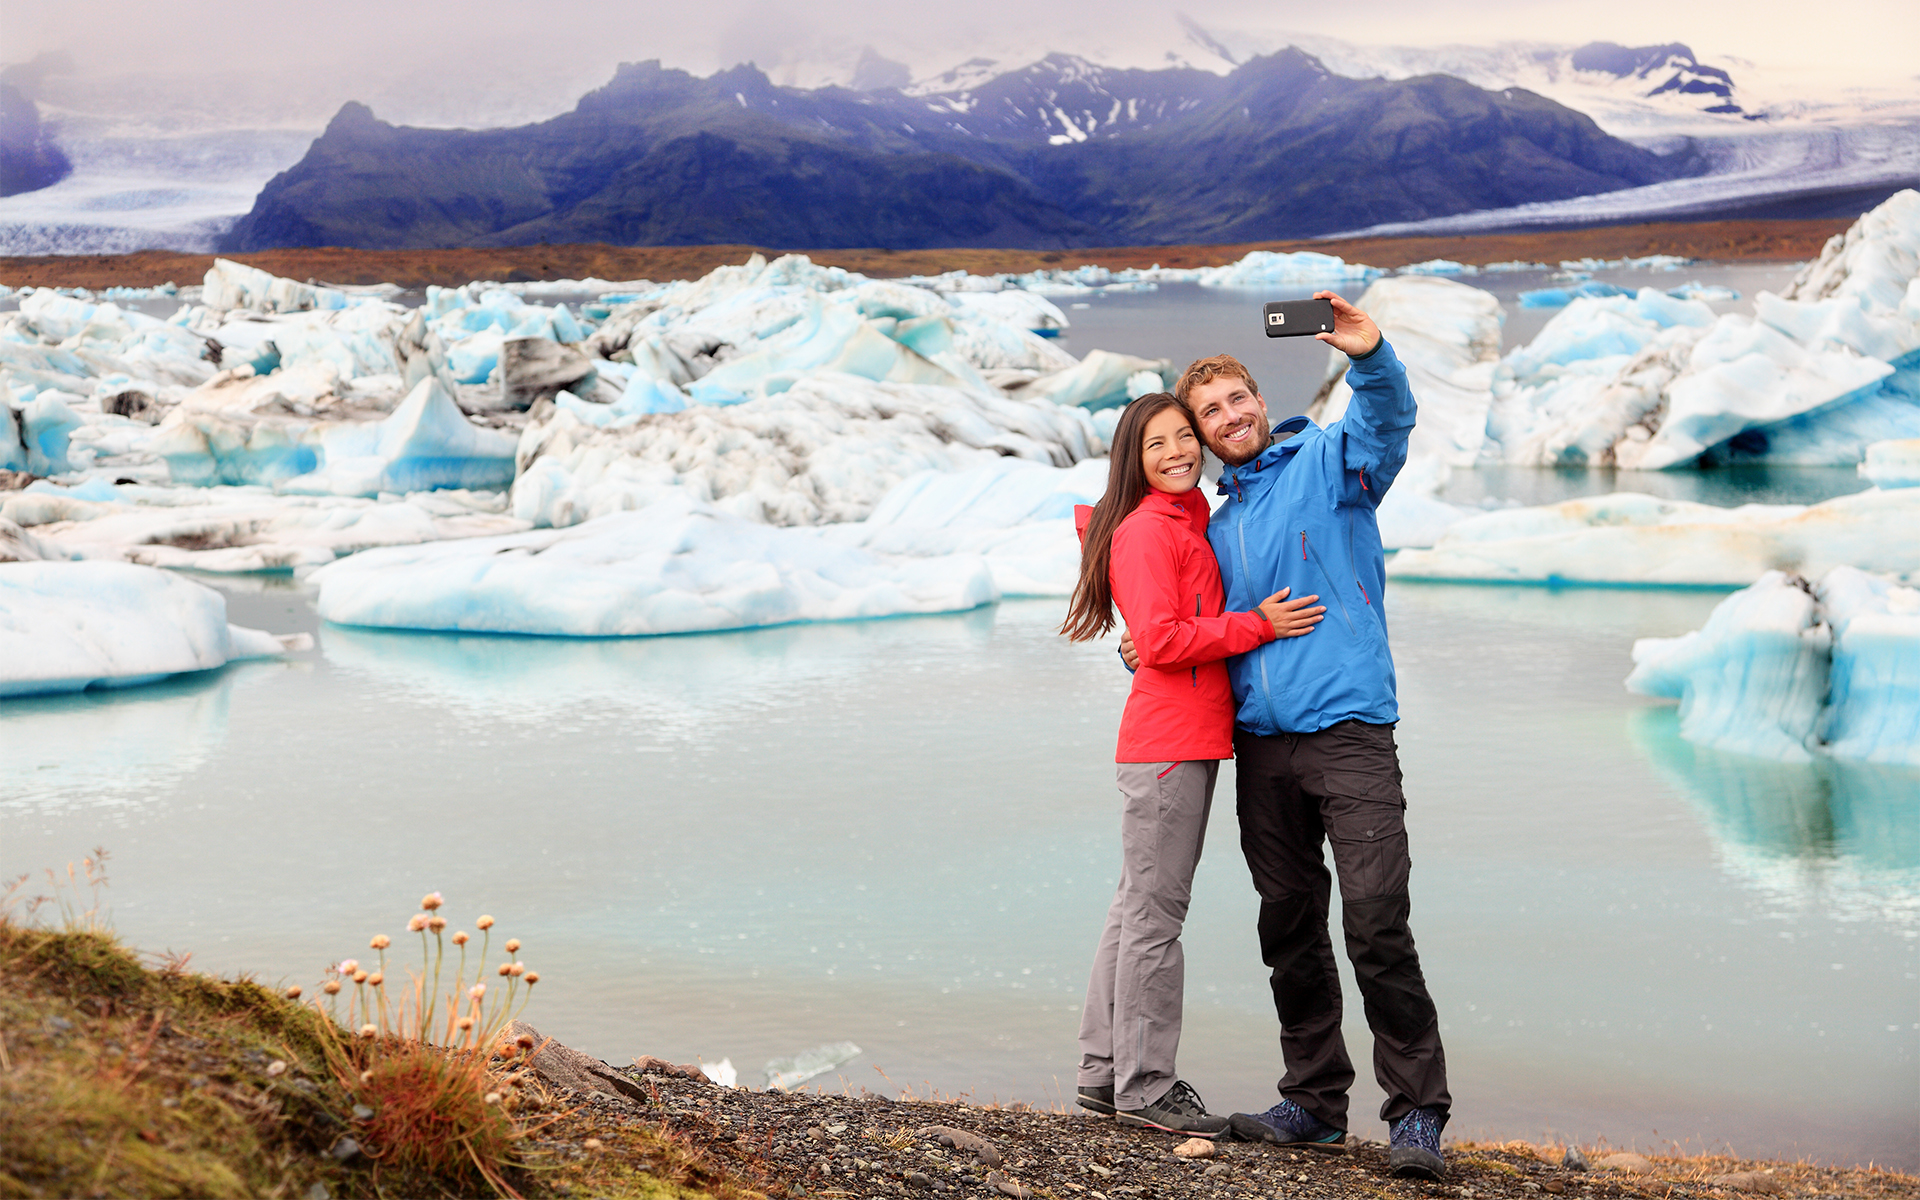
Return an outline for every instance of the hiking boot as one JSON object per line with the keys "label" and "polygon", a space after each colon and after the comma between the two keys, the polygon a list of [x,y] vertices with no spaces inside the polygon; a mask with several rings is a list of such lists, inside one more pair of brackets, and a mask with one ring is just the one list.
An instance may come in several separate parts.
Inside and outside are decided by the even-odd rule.
{"label": "hiking boot", "polygon": [[1082,1086],[1077,1089],[1076,1103],[1081,1107],[1101,1115],[1112,1116],[1116,1112],[1114,1101],[1114,1086],[1110,1084],[1096,1087]]}
{"label": "hiking boot", "polygon": [[1291,1100],[1284,1099],[1262,1114],[1235,1113],[1230,1118],[1230,1126],[1235,1137],[1241,1140],[1327,1151],[1340,1151],[1346,1136],[1345,1132],[1323,1122]]}
{"label": "hiking boot", "polygon": [[1204,1103],[1191,1086],[1183,1081],[1177,1081],[1162,1097],[1140,1109],[1116,1112],[1117,1120],[1120,1124],[1157,1129],[1207,1139],[1215,1138],[1227,1128],[1227,1118],[1207,1114]]}
{"label": "hiking boot", "polygon": [[1445,1167],[1440,1147],[1440,1134],[1446,1118],[1438,1109],[1416,1108],[1391,1124],[1389,1163],[1391,1175],[1437,1181],[1444,1175]]}

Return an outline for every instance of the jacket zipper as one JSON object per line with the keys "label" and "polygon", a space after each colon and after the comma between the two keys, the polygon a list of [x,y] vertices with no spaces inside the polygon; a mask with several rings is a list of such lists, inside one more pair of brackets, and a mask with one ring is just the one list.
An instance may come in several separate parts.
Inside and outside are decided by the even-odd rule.
{"label": "jacket zipper", "polygon": [[1340,607],[1350,631],[1357,633],[1349,610],[1343,598],[1339,596],[1337,588],[1332,582],[1331,576],[1325,567],[1316,549],[1310,549],[1307,532],[1301,529],[1302,560],[1306,561],[1311,553],[1312,562],[1317,566]]}
{"label": "jacket zipper", "polygon": [[[1353,573],[1354,580],[1366,604],[1371,607],[1371,600],[1357,572],[1357,558],[1354,552],[1353,543],[1353,515],[1350,508],[1347,517],[1347,529],[1349,537],[1349,565]],[[1364,486],[1364,472],[1360,472],[1363,488]]]}
{"label": "jacket zipper", "polygon": [[[1276,732],[1280,730],[1277,712],[1268,679],[1267,656],[1255,651],[1253,657],[1259,668],[1261,694],[1269,713],[1269,718]],[[1235,512],[1234,517],[1235,531],[1238,542],[1242,577],[1251,582],[1245,545],[1243,513]],[[1237,471],[1234,481],[1238,487]]]}

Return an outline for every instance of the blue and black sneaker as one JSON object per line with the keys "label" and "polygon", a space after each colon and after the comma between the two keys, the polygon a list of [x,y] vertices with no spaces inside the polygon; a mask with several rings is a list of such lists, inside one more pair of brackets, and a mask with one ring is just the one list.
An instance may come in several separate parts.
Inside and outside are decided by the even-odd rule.
{"label": "blue and black sneaker", "polygon": [[1446,1118],[1438,1109],[1416,1108],[1391,1124],[1389,1162],[1391,1174],[1397,1176],[1437,1181],[1445,1174],[1445,1167],[1440,1147],[1440,1134]]}
{"label": "blue and black sneaker", "polygon": [[1263,1142],[1275,1145],[1337,1152],[1343,1145],[1347,1133],[1320,1120],[1292,1101],[1284,1099],[1262,1114],[1234,1113],[1229,1119],[1231,1131],[1238,1140]]}

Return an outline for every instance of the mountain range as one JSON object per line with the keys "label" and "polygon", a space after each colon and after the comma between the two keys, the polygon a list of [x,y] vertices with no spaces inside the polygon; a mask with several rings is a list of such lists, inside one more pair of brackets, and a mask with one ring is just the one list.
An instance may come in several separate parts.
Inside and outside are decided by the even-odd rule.
{"label": "mountain range", "polygon": [[1443,74],[1399,80],[1345,78],[1296,48],[1250,59],[1224,76],[1191,68],[1113,70],[1064,54],[948,91],[777,87],[751,65],[700,78],[653,63],[628,64],[566,114],[536,124],[478,132],[387,125],[361,104],[346,104],[300,162],[271,180],[223,243],[231,251],[318,244],[387,249],[596,241],[625,244],[740,242],[797,247],[1056,246],[1269,240],[1601,193],[1684,176],[1700,168],[1687,153],[1660,155],[1605,134],[1589,117],[1523,89],[1486,90]]}

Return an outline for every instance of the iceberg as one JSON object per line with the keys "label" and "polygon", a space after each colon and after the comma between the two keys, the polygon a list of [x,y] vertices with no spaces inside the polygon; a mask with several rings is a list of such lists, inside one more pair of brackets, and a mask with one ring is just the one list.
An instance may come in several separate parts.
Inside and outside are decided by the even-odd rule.
{"label": "iceberg", "polygon": [[887,554],[922,557],[973,556],[985,561],[1000,596],[1069,596],[1077,582],[1082,554],[1072,515],[1075,504],[1096,504],[1106,488],[1109,465],[1106,459],[1085,459],[1069,468],[1057,468],[1017,459],[999,458],[985,465],[957,471],[927,471],[908,477],[887,494],[864,521],[820,527],[822,539]]}
{"label": "iceberg", "polygon": [[825,1045],[790,1056],[770,1060],[765,1067],[768,1089],[786,1091],[853,1059],[863,1053],[858,1046],[849,1041]]}
{"label": "iceberg", "polygon": [[474,425],[456,405],[436,378],[422,379],[393,412],[371,421],[330,362],[289,367],[260,378],[247,366],[222,373],[186,397],[157,427],[144,449],[165,459],[174,482],[199,486],[217,483],[273,485],[286,492],[366,496],[447,488],[504,489],[512,482],[517,439],[513,434]]}
{"label": "iceberg", "polygon": [[91,687],[126,687],[152,682],[171,675],[216,668],[236,659],[271,656],[310,646],[304,635],[287,640],[227,623],[225,598],[212,589],[164,571],[122,563],[19,562],[0,569],[0,697],[81,691]]}
{"label": "iceberg", "polygon": [[209,309],[248,310],[269,313],[285,313],[346,308],[349,301],[347,295],[339,290],[305,284],[274,276],[263,270],[218,257],[204,278],[203,302]]}
{"label": "iceberg", "polygon": [[1065,467],[1102,449],[1087,411],[982,388],[879,382],[854,375],[815,373],[774,394],[733,406],[691,405],[685,411],[652,415],[631,424],[595,427],[561,406],[528,425],[521,438],[511,512],[532,524],[561,527],[613,512],[644,507],[677,490],[749,519],[780,525],[812,525],[864,519],[892,486],[922,470],[952,470],[1007,456]]}
{"label": "iceberg", "polygon": [[1812,586],[1802,577],[1772,570],[1716,607],[1703,628],[1678,638],[1641,639],[1633,646],[1634,669],[1626,681],[1629,691],[1680,700],[1680,733],[1687,741],[1721,750],[1787,762],[1808,762],[1819,754],[1855,761],[1920,767],[1920,591],[1849,567],[1838,567]]}
{"label": "iceberg", "polygon": [[1590,497],[1547,506],[1499,510],[1471,516],[1450,527],[1430,549],[1404,549],[1388,561],[1388,576],[1393,579],[1506,583],[1713,587],[1745,587],[1770,569],[1790,570],[1811,578],[1846,565],[1903,578],[1920,578],[1920,540],[1911,533],[1920,526],[1920,489],[1871,490],[1810,505],[1747,505],[1729,508],[1667,500],[1632,492]]}
{"label": "iceberg", "polygon": [[1193,272],[1194,281],[1208,287],[1260,287],[1284,284],[1333,284],[1371,281],[1385,274],[1380,269],[1360,264],[1349,264],[1339,257],[1310,251],[1278,252],[1256,250],[1250,252],[1236,262],[1219,267],[1203,268]]}
{"label": "iceberg", "polygon": [[1920,438],[1911,439],[1879,441],[1868,446],[1859,472],[1880,488],[1920,487]]}
{"label": "iceberg", "polygon": [[1174,371],[1169,359],[1151,360],[1094,348],[1075,366],[1038,378],[1017,392],[1023,399],[1043,397],[1056,403],[1093,410],[1122,407],[1139,396],[1172,388]]}
{"label": "iceberg", "polygon": [[828,543],[811,530],[776,528],[743,519],[680,492],[664,497],[643,512],[613,512],[566,528],[365,551],[317,570],[308,579],[319,588],[316,611],[334,623],[390,628],[591,637],[634,636],[731,630],[790,623],[965,611],[997,599],[991,573],[977,557],[955,556],[932,559],[895,558]]}
{"label": "iceberg", "polygon": [[1920,192],[1911,189],[1895,194],[1830,242],[1781,294],[1759,293],[1752,314],[1714,314],[1704,301],[1729,297],[1690,284],[1667,292],[1645,287],[1632,297],[1581,298],[1569,291],[1566,305],[1530,344],[1509,354],[1497,371],[1484,458],[1508,463],[1666,469],[1744,459],[1811,465],[1856,465],[1872,441],[1920,437]]}
{"label": "iceberg", "polygon": [[0,519],[28,531],[41,558],[113,560],[218,573],[277,571],[320,565],[367,548],[520,531],[529,525],[497,511],[505,498],[497,494],[439,491],[379,500],[325,496],[282,496],[260,487],[191,488],[100,485],[117,493],[113,500],[98,499],[92,482],[82,488],[32,487],[0,496]]}

